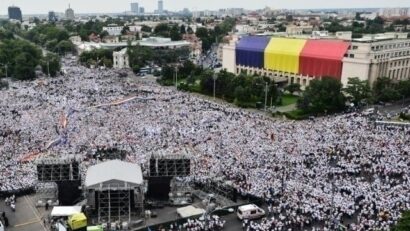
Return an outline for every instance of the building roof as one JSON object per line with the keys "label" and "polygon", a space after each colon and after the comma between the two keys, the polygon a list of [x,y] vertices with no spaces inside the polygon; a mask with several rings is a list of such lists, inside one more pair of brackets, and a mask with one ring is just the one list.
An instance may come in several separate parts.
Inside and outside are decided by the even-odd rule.
{"label": "building roof", "polygon": [[81,213],[81,206],[54,206],[51,212],[51,217],[66,217],[79,213]]}
{"label": "building roof", "polygon": [[143,180],[141,167],[137,164],[135,164],[118,160],[113,160],[105,162],[89,167],[86,174],[85,185],[87,187],[89,187],[113,180],[120,181],[132,184],[139,185],[143,184]]}
{"label": "building roof", "polygon": [[194,216],[197,216],[205,213],[205,209],[195,207],[191,205],[190,206],[182,207],[177,209],[177,214],[182,218],[186,218]]}
{"label": "building roof", "polygon": [[248,205],[243,205],[238,207],[239,210],[246,211],[244,210],[258,209],[259,207],[254,204],[246,204]]}

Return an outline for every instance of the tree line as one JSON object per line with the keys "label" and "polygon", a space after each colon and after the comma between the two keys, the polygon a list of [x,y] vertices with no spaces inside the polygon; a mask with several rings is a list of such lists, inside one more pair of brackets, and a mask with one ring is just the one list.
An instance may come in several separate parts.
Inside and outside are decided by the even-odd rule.
{"label": "tree line", "polygon": [[[222,99],[235,104],[241,107],[250,107],[252,108],[263,105],[266,96],[268,106],[276,105],[279,103],[280,93],[275,83],[269,77],[255,76],[251,76],[244,74],[237,76],[224,70],[217,73],[209,69],[204,69],[195,65],[191,61],[186,61],[180,67],[167,66],[163,67],[161,78],[158,79],[158,82],[164,85],[174,85],[177,80],[175,75],[178,74],[178,89],[185,91],[196,92],[211,96],[214,94],[214,86],[215,88],[215,96]],[[266,85],[267,87],[267,95],[265,95]]]}
{"label": "tree line", "polygon": [[28,31],[21,31],[20,34],[22,37],[52,52],[62,55],[68,53],[74,53],[75,49],[74,45],[69,39],[70,36],[67,30],[59,28],[54,24],[41,24],[32,29]]}
{"label": "tree line", "polygon": [[20,80],[28,80],[36,78],[36,69],[41,70],[48,75],[49,71],[51,76],[55,76],[60,70],[60,60],[58,56],[54,54],[48,54],[44,56],[39,48],[27,41],[20,39],[16,39],[14,35],[19,29],[19,25],[4,24],[1,30],[0,27],[0,77],[5,77],[7,68],[7,77],[11,77]]}
{"label": "tree line", "polygon": [[356,78],[349,78],[347,85],[344,89],[340,81],[329,77],[324,77],[324,78],[311,81],[309,85],[303,93],[302,97],[298,100],[298,109],[300,109],[302,114],[317,114],[336,113],[345,110],[348,104],[357,108],[377,103],[382,103],[398,101],[406,98],[410,98],[410,80],[394,81],[386,77],[378,78],[374,83],[372,89],[367,81]]}

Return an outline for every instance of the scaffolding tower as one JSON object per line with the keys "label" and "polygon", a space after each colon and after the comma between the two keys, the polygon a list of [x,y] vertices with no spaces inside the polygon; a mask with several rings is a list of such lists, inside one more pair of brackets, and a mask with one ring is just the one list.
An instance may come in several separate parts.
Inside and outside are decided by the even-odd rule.
{"label": "scaffolding tower", "polygon": [[149,166],[148,177],[180,177],[189,176],[191,171],[191,159],[189,155],[185,154],[180,154],[166,155],[160,153],[151,155],[149,162]]}
{"label": "scaffolding tower", "polygon": [[96,205],[96,214],[98,218],[98,222],[106,222],[110,223],[115,222],[121,222],[126,221],[131,222],[132,219],[136,217],[142,217],[144,212],[143,203],[144,199],[142,189],[141,187],[134,188],[111,184],[107,187],[99,189],[95,191],[89,192],[94,195],[88,195],[89,200],[94,198]]}
{"label": "scaffolding tower", "polygon": [[43,158],[35,161],[37,168],[37,174],[39,182],[46,182],[67,181],[74,181],[80,179],[79,162],[74,159],[69,159],[47,158]]}

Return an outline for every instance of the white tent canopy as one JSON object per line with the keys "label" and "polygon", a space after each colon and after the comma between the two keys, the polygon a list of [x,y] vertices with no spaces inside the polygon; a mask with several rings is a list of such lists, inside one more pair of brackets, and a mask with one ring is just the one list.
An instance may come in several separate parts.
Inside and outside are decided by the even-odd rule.
{"label": "white tent canopy", "polygon": [[102,184],[106,183],[115,182],[123,182],[127,184],[136,186],[143,184],[143,180],[141,167],[137,164],[115,160],[111,160],[92,166],[88,168],[85,180],[85,187],[90,188],[99,188]]}
{"label": "white tent canopy", "polygon": [[81,213],[81,206],[56,206],[52,209],[50,217],[66,217],[79,213]]}
{"label": "white tent canopy", "polygon": [[182,207],[177,209],[177,214],[182,218],[188,218],[188,217],[201,215],[205,213],[205,209],[195,207],[191,205],[190,206]]}

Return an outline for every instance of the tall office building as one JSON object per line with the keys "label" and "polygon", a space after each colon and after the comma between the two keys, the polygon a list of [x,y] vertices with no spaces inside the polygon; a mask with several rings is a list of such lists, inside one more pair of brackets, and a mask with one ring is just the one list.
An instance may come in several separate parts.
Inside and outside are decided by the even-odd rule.
{"label": "tall office building", "polygon": [[58,19],[54,11],[49,11],[48,14],[48,21],[50,22],[54,22],[58,21]]}
{"label": "tall office building", "polygon": [[10,19],[22,21],[22,13],[19,7],[14,6],[10,6],[8,9],[9,20]]}
{"label": "tall office building", "polygon": [[164,11],[163,0],[159,0],[158,3],[158,14],[160,14],[160,15],[164,13]]}
{"label": "tall office building", "polygon": [[139,9],[139,13],[143,15],[144,13],[145,15],[145,8],[144,7],[140,7]]}
{"label": "tall office building", "polygon": [[129,4],[131,5],[131,12],[135,13],[133,14],[138,14],[139,12],[139,4],[136,2],[134,3]]}
{"label": "tall office building", "polygon": [[69,7],[65,12],[65,18],[68,20],[74,20],[75,18],[74,10],[70,7],[70,4]]}

